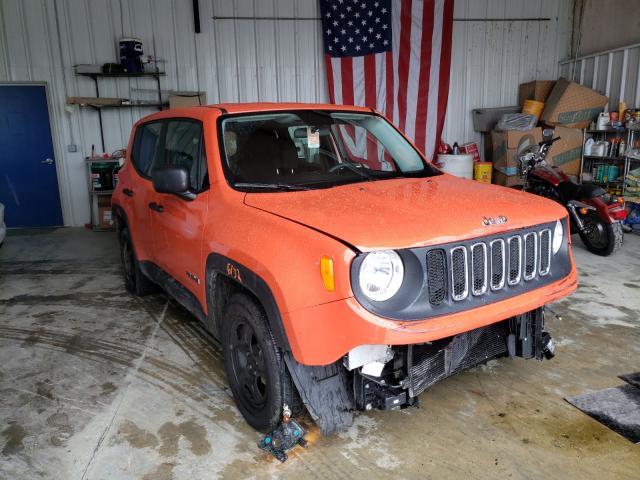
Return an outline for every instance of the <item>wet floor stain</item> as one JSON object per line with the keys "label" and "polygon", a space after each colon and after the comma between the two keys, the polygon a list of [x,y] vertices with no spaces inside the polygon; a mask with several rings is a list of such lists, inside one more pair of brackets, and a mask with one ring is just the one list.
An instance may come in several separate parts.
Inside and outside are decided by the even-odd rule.
{"label": "wet floor stain", "polygon": [[162,441],[159,452],[163,457],[172,457],[177,455],[178,451],[178,442],[182,436],[189,443],[191,452],[198,456],[205,455],[210,452],[211,447],[206,437],[206,429],[201,425],[192,420],[189,420],[178,424],[171,422],[167,422],[161,426],[158,433]]}
{"label": "wet floor stain", "polygon": [[118,435],[128,442],[131,446],[138,449],[147,448],[156,448],[159,443],[158,438],[152,433],[139,427],[132,421],[128,420],[124,420],[120,425],[118,429]]}
{"label": "wet floor stain", "polygon": [[24,446],[23,441],[27,435],[25,430],[21,425],[14,421],[9,421],[7,426],[0,434],[5,440],[5,444],[2,451],[2,455],[10,455],[15,454],[24,450]]}

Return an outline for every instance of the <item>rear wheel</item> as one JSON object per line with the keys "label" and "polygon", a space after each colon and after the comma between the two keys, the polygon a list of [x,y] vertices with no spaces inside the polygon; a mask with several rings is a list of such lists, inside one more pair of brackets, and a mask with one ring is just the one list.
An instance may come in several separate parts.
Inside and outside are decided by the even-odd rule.
{"label": "rear wheel", "polygon": [[121,256],[126,290],[137,296],[144,296],[155,292],[159,289],[151,280],[144,275],[140,269],[139,263],[136,257],[128,228],[124,227],[120,232],[120,242]]}
{"label": "rear wheel", "polygon": [[579,232],[580,237],[589,251],[595,254],[603,256],[611,255],[621,247],[623,242],[623,232],[621,222],[616,222],[608,224],[598,217],[592,214],[587,216],[583,219],[585,226],[584,230]]}
{"label": "rear wheel", "polygon": [[274,429],[280,422],[283,404],[287,404],[291,409],[297,401],[292,381],[280,352],[276,345],[262,309],[252,298],[245,294],[240,293],[232,296],[227,305],[223,316],[222,339],[226,373],[237,406],[248,423],[255,429],[266,433]]}

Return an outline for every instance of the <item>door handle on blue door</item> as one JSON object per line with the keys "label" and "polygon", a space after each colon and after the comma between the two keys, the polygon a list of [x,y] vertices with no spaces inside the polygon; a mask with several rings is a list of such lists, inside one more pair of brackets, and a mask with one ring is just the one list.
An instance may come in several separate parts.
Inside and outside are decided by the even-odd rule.
{"label": "door handle on blue door", "polygon": [[156,203],[156,202],[152,202],[148,204],[149,208],[159,213],[162,213],[164,209],[162,205]]}
{"label": "door handle on blue door", "polygon": [[134,192],[131,190],[127,188],[124,188],[123,190],[123,194],[127,196],[132,197],[134,196]]}
{"label": "door handle on blue door", "polygon": [[47,165],[52,165],[54,162],[52,158],[47,158],[40,163]]}

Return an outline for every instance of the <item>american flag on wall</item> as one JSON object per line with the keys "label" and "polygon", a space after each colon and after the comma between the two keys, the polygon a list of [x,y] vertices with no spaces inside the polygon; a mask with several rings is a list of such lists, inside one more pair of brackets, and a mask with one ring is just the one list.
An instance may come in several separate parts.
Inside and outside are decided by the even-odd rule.
{"label": "american flag on wall", "polygon": [[372,107],[386,115],[431,159],[443,128],[448,96],[453,16],[453,0],[320,0],[330,103]]}

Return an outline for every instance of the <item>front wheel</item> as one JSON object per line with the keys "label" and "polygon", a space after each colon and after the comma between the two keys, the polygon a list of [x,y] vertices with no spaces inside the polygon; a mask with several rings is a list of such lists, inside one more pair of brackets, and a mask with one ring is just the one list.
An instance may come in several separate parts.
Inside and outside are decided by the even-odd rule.
{"label": "front wheel", "polygon": [[266,433],[271,431],[279,424],[284,403],[293,409],[297,401],[291,378],[268,326],[266,317],[261,307],[250,296],[241,293],[233,295],[227,305],[223,316],[222,339],[225,368],[234,399],[240,411],[248,423],[257,430]]}
{"label": "front wheel", "polygon": [[580,237],[588,250],[595,254],[602,256],[607,256],[612,254],[618,250],[622,245],[623,241],[623,232],[621,222],[615,222],[608,224],[601,219],[594,215],[590,215],[583,219],[585,226],[584,230],[579,232]]}

